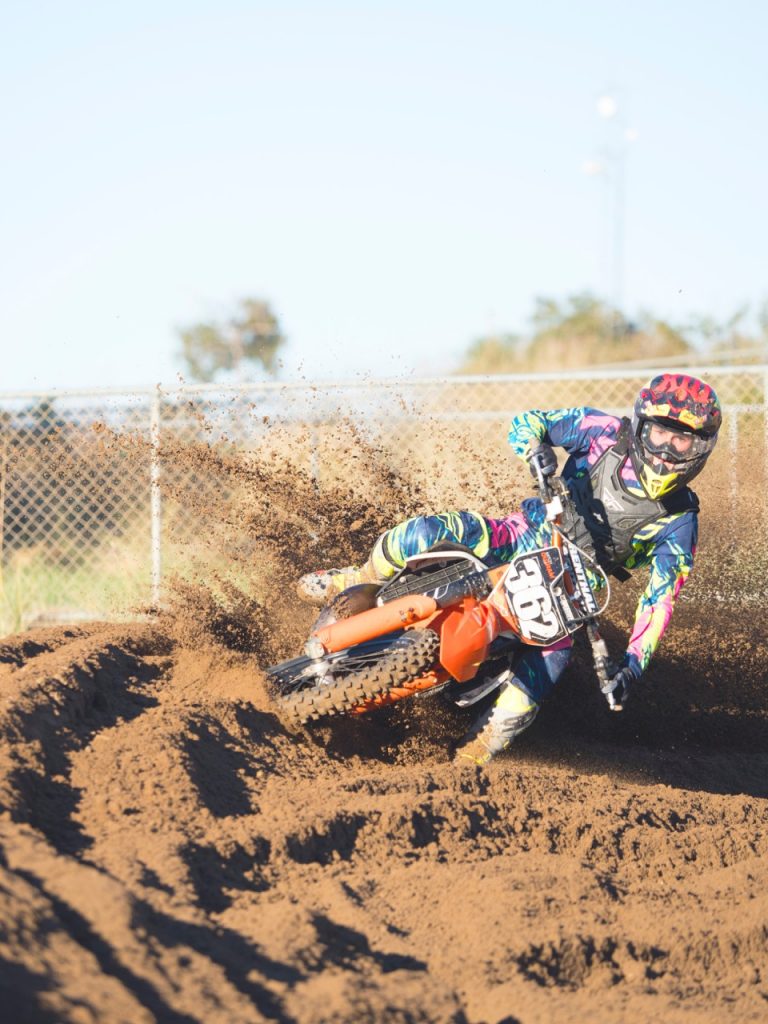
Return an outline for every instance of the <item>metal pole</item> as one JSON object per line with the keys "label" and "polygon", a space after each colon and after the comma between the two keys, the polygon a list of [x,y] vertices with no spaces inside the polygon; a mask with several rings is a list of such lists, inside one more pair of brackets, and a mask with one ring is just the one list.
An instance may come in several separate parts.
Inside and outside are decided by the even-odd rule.
{"label": "metal pole", "polygon": [[0,598],[5,599],[5,571],[4,567],[5,547],[4,541],[6,484],[8,457],[7,459],[8,447],[7,438],[3,438],[2,445],[2,463],[0,466]]}
{"label": "metal pole", "polygon": [[739,428],[738,423],[738,413],[732,410],[728,420],[728,431],[730,451],[729,466],[729,484],[732,501],[736,499],[738,495],[738,472],[737,461]]}
{"label": "metal pole", "polygon": [[612,285],[614,312],[614,336],[617,337],[622,333],[621,328],[623,311],[624,269],[624,221],[625,199],[625,148],[622,140],[614,154],[614,204]]}
{"label": "metal pole", "polygon": [[161,570],[161,515],[162,511],[160,481],[161,396],[161,392],[158,385],[153,394],[150,407],[150,437],[151,451],[150,484],[151,542],[151,585],[152,605],[155,609],[159,608],[162,575]]}
{"label": "metal pole", "polygon": [[319,492],[320,465],[318,452],[319,442],[317,421],[312,420],[309,436],[310,452],[310,475],[315,493]]}

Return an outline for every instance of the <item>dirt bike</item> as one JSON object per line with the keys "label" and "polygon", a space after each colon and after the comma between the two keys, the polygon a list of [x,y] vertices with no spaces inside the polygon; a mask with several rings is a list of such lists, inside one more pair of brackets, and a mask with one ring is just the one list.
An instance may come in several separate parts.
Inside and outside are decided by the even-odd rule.
{"label": "dirt bike", "polygon": [[[473,704],[501,683],[504,673],[489,672],[501,660],[507,666],[520,644],[546,648],[585,627],[591,645],[597,679],[605,693],[613,667],[596,622],[611,598],[607,576],[592,556],[569,541],[559,526],[566,510],[572,511],[572,498],[563,479],[538,475],[538,490],[553,528],[553,545],[518,555],[508,564],[489,569],[469,548],[444,542],[408,560],[402,571],[382,584],[361,584],[346,589],[322,612],[305,646],[304,655],[267,669],[282,716],[298,724],[344,712],[357,714],[460,683],[457,705]],[[608,695],[609,706],[618,711],[622,707]],[[605,589],[602,605],[597,591]]]}

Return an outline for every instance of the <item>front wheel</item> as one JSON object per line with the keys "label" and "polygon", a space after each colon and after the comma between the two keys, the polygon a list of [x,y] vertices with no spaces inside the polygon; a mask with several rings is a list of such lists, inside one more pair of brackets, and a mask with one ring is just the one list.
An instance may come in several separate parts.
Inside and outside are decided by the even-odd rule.
{"label": "front wheel", "polygon": [[[410,630],[379,642],[376,646],[364,644],[338,654],[326,655],[319,665],[308,658],[298,658],[269,670],[269,674],[284,691],[277,696],[277,703],[288,719],[299,724],[351,710],[367,700],[377,697],[418,677],[434,666],[439,648],[439,636],[430,629]],[[318,669],[328,669],[325,677],[318,682]]]}

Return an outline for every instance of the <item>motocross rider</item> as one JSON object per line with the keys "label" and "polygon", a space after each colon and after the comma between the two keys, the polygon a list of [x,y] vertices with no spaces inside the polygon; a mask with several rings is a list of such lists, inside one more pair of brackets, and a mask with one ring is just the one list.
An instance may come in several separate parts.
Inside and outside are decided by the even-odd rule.
{"label": "motocross rider", "polygon": [[[675,601],[692,568],[698,532],[698,499],[687,485],[702,470],[715,445],[723,414],[715,391],[703,381],[685,374],[665,373],[654,378],[637,396],[631,421],[587,407],[525,412],[512,419],[508,440],[515,453],[529,464],[532,474],[554,475],[558,462],[553,447],[562,447],[569,454],[561,473],[574,499],[576,517],[561,526],[570,539],[595,556],[605,571],[624,581],[634,569],[650,566],[649,582],[639,601],[626,653],[612,672],[609,691],[616,701],[624,704],[633,683],[641,677],[669,623]],[[500,565],[525,552],[551,544],[552,530],[540,498],[525,499],[519,512],[495,520],[467,510],[411,518],[382,534],[364,566],[308,573],[298,582],[298,596],[312,604],[325,604],[347,587],[363,582],[382,582],[404,567],[405,561],[444,540],[467,546],[488,565]],[[531,724],[543,699],[550,693],[570,660],[572,640],[567,638],[547,648],[524,646],[510,669],[500,674],[497,698],[479,717],[457,746],[456,761],[485,764]]]}

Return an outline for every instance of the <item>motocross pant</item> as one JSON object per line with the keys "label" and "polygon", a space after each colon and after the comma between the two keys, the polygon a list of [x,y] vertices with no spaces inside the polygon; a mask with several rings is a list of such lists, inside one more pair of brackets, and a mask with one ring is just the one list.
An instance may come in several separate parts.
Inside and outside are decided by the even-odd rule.
{"label": "motocross pant", "polygon": [[549,523],[535,530],[522,513],[518,512],[499,519],[488,518],[472,511],[451,511],[437,514],[412,517],[387,531],[377,540],[369,561],[379,578],[386,579],[403,567],[407,559],[423,552],[441,541],[457,543],[469,548],[490,567],[508,562],[518,554],[552,543]]}

